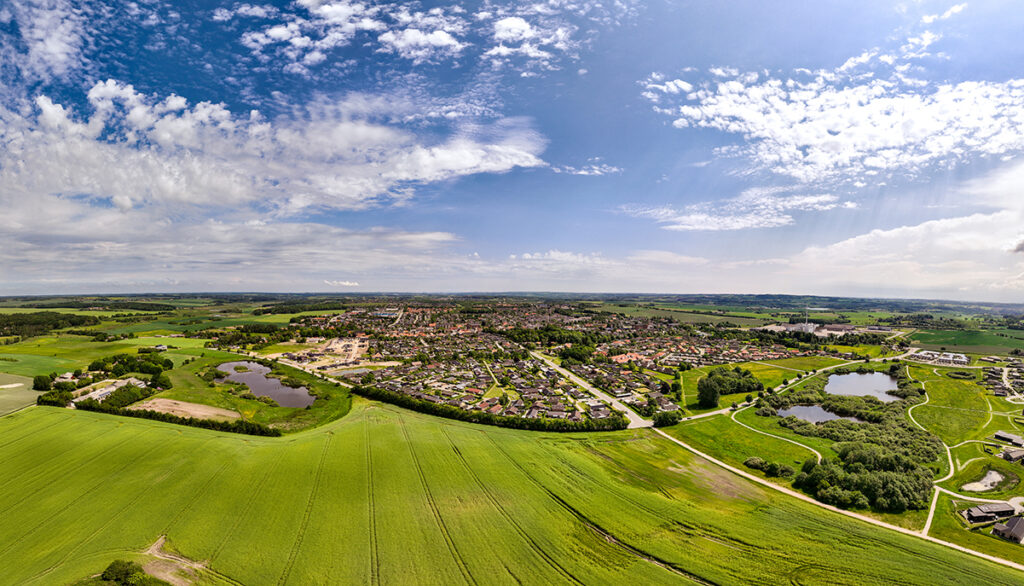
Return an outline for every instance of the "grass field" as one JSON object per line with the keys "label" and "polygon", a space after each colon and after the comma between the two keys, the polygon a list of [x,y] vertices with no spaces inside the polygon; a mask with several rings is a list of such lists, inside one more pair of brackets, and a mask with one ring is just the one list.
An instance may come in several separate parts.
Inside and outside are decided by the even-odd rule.
{"label": "grass field", "polygon": [[0,458],[5,474],[0,481],[0,584],[63,584],[98,572],[114,558],[136,558],[161,535],[167,535],[167,548],[207,564],[205,584],[423,583],[677,583],[681,582],[730,583],[937,584],[1007,584],[1021,581],[1020,573],[914,538],[880,529],[775,493],[716,468],[648,431],[568,435],[519,432],[452,422],[360,401],[346,419],[286,438],[254,438],[86,412],[36,407],[0,418]]}
{"label": "grass field", "polygon": [[[684,398],[683,405],[687,410],[693,413],[699,413],[708,411],[713,409],[703,409],[698,406],[697,397],[699,381],[715,368],[725,368],[730,369],[738,367],[748,370],[767,387],[775,387],[781,384],[785,380],[792,380],[801,373],[788,369],[776,367],[766,363],[754,362],[700,367],[683,372],[681,378]],[[746,393],[720,396],[719,407],[725,407],[734,402],[739,403],[745,399]]]}
{"label": "grass field", "polygon": [[0,360],[0,372],[29,376],[54,372],[64,372],[86,367],[95,359],[119,353],[134,353],[138,347],[159,345],[161,344],[183,348],[201,348],[207,340],[186,338],[156,338],[144,337],[121,340],[113,342],[94,342],[87,336],[53,334],[34,338],[15,344],[0,347],[0,358],[7,358],[15,361]]}
{"label": "grass field", "polygon": [[788,368],[807,371],[816,370],[830,366],[841,364],[848,361],[829,357],[815,356],[808,356],[806,357],[798,357],[775,360],[764,361],[763,364],[782,366]]}
{"label": "grass field", "polygon": [[713,324],[728,322],[742,327],[751,326],[761,326],[772,322],[773,320],[748,317],[711,315],[704,313],[697,313],[691,310],[630,305],[622,306],[615,304],[604,303],[595,305],[594,310],[631,316],[670,318],[682,323],[705,324]]}
{"label": "grass field", "polygon": [[920,330],[911,336],[915,346],[930,350],[939,350],[944,347],[949,351],[958,352],[984,354],[1006,354],[1015,349],[1024,349],[1024,331],[1018,330],[998,329],[1000,330]]}
{"label": "grass field", "polygon": [[912,366],[910,372],[913,377],[924,382],[929,399],[927,404],[914,408],[913,415],[915,420],[950,446],[955,445],[970,439],[981,439],[988,435],[988,426],[993,422],[998,427],[1001,422],[1006,429],[1005,417],[996,422],[991,414],[984,390],[972,380],[958,380],[947,377],[944,373],[952,369],[935,369],[919,366]]}
{"label": "grass field", "polygon": [[21,386],[9,388],[0,388],[0,415],[6,414],[31,404],[34,404],[40,392],[32,390],[32,378],[0,373],[0,387],[12,385],[21,385]]}

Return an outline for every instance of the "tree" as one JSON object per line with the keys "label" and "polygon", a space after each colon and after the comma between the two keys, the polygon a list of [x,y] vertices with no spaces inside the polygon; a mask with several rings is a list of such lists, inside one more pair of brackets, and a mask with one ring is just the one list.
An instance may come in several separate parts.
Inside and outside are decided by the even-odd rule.
{"label": "tree", "polygon": [[698,384],[698,403],[701,408],[714,408],[718,407],[720,395],[719,389],[719,385],[715,383],[712,377],[704,377]]}
{"label": "tree", "polygon": [[52,387],[52,382],[51,378],[47,375],[38,375],[33,378],[33,389],[39,391],[49,391]]}

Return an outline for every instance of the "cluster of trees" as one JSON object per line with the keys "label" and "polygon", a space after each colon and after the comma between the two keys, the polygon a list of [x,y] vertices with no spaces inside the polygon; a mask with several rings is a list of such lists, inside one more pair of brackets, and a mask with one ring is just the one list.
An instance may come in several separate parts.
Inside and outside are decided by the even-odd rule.
{"label": "cluster of trees", "polygon": [[90,330],[66,330],[64,333],[77,335],[88,336],[92,337],[92,341],[97,342],[110,342],[125,339],[131,339],[136,338],[136,334],[134,333],[111,334],[106,332]]}
{"label": "cluster of trees", "polygon": [[653,415],[653,427],[662,427],[674,425],[682,420],[683,415],[681,410],[675,411],[659,411]]}
{"label": "cluster of trees", "polygon": [[562,361],[563,365],[567,366],[574,364],[585,364],[590,362],[595,350],[593,346],[581,346],[573,345],[573,346],[560,349],[558,354]]}
{"label": "cluster of trees", "polygon": [[750,468],[762,471],[769,477],[783,477],[787,478],[793,476],[795,470],[789,465],[771,461],[766,461],[759,457],[750,457],[744,461],[744,465]]}
{"label": "cluster of trees", "polygon": [[150,382],[151,386],[169,389],[173,386],[165,371],[174,368],[174,363],[170,359],[162,357],[159,353],[151,352],[142,352],[136,355],[126,354],[120,354],[95,360],[89,366],[89,371],[101,371],[109,373],[116,378],[132,373],[151,374]]}
{"label": "cluster of trees", "polygon": [[280,430],[254,422],[241,420],[223,421],[207,419],[197,419],[189,417],[182,417],[170,414],[146,410],[132,410],[110,406],[104,403],[87,400],[76,403],[76,408],[89,411],[94,411],[116,415],[154,420],[182,425],[227,432],[270,437],[277,437],[282,435]]}
{"label": "cluster of trees", "polygon": [[607,335],[575,330],[569,330],[553,325],[547,325],[541,328],[532,329],[522,328],[516,328],[498,331],[489,328],[485,330],[489,333],[501,335],[521,344],[531,344],[539,346],[547,346],[565,344],[571,344],[575,346],[584,346],[595,347],[599,344],[612,341],[612,337]]}
{"label": "cluster of trees", "polygon": [[313,311],[347,311],[350,307],[348,304],[334,301],[327,301],[323,302],[292,302],[278,303],[258,308],[253,311],[254,315],[297,313]]}
{"label": "cluster of trees", "polygon": [[720,397],[723,395],[740,393],[753,394],[764,390],[764,385],[748,370],[737,367],[731,369],[720,367],[711,370],[706,377],[702,378],[698,383],[698,403],[701,408],[713,408],[718,406]]}
{"label": "cluster of trees", "polygon": [[900,456],[889,453],[880,446],[855,442],[838,446],[840,460],[824,459],[820,464],[812,458],[805,462],[801,471],[794,480],[794,486],[814,496],[820,501],[843,508],[871,508],[881,511],[899,513],[909,509],[915,510],[927,508],[932,494],[933,478],[932,471]]}
{"label": "cluster of trees", "polygon": [[[801,435],[824,438],[835,442],[832,446],[839,456],[837,460],[808,461],[794,480],[794,485],[822,501],[842,508],[872,508],[882,511],[896,512],[927,507],[932,490],[933,464],[943,452],[941,440],[930,433],[911,425],[905,418],[905,409],[915,402],[921,391],[907,376],[901,364],[891,364],[888,372],[898,379],[900,388],[895,392],[909,400],[884,403],[873,397],[830,395],[824,392],[826,378],[811,379],[804,388],[784,396],[767,394],[758,400],[758,415],[774,415],[777,409],[799,404],[818,404],[828,412],[854,417],[858,420],[840,419],[814,424],[791,416],[778,421],[781,425]],[[856,372],[846,369],[837,369],[833,373]],[[862,365],[857,371],[873,371]]]}
{"label": "cluster of trees", "polygon": [[147,574],[141,565],[135,562],[124,560],[114,560],[99,576],[75,583],[82,586],[116,586],[170,586],[169,583]]}
{"label": "cluster of trees", "polygon": [[44,312],[0,314],[0,336],[12,336],[29,337],[43,335],[53,330],[96,325],[101,322],[97,317],[89,315],[77,315],[55,312]]}
{"label": "cluster of trees", "polygon": [[405,394],[366,385],[357,385],[352,388],[352,392],[361,396],[393,404],[416,411],[458,420],[501,427],[541,431],[567,432],[598,431],[625,429],[628,425],[628,421],[623,415],[613,416],[606,419],[587,419],[577,422],[560,419],[539,418],[535,419],[490,414],[482,411],[469,411],[453,406],[441,403],[434,403]]}

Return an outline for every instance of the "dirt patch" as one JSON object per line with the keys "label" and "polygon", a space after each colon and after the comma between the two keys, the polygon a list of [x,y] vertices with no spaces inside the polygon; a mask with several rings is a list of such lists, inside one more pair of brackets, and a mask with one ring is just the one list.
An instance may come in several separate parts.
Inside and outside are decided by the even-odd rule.
{"label": "dirt patch", "polygon": [[190,417],[200,419],[232,420],[240,418],[240,414],[234,411],[201,404],[160,398],[155,398],[127,408],[133,410],[144,410],[155,411],[183,417]]}
{"label": "dirt patch", "polygon": [[961,489],[968,492],[983,492],[993,490],[1005,480],[1005,476],[1001,473],[994,470],[988,470],[983,478],[977,481],[963,485]]}
{"label": "dirt patch", "polygon": [[188,586],[192,584],[199,578],[200,572],[206,568],[205,564],[200,563],[167,551],[162,548],[166,540],[166,536],[160,536],[158,540],[146,550],[145,554],[156,559],[144,564],[144,570],[149,574],[177,586]]}
{"label": "dirt patch", "polygon": [[752,483],[712,464],[702,458],[696,457],[685,465],[680,465],[673,461],[668,469],[672,471],[689,477],[696,486],[703,488],[723,499],[737,499],[750,500],[760,492]]}

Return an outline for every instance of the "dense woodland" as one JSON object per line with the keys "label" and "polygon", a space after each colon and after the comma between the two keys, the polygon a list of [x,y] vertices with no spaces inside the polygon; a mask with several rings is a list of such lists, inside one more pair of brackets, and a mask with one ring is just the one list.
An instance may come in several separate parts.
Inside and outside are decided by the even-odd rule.
{"label": "dense woodland", "polygon": [[11,336],[28,337],[44,335],[54,330],[67,328],[98,325],[100,321],[97,317],[86,315],[76,315],[64,313],[45,312],[4,314],[0,312],[0,336]]}

